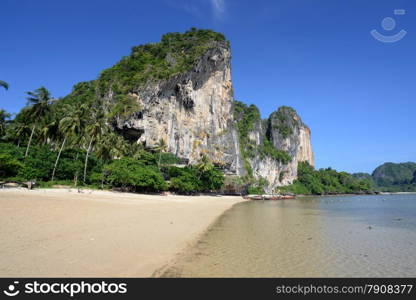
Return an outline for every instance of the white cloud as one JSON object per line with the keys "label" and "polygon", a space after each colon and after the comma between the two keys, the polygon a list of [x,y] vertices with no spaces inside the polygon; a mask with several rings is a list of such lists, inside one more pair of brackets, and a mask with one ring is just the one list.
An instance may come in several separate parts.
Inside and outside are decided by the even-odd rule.
{"label": "white cloud", "polygon": [[207,9],[209,12],[209,7],[211,7],[213,17],[218,20],[223,20],[226,11],[226,7],[225,0],[164,0],[164,3],[173,8],[181,10],[189,14],[199,18],[203,18],[204,14],[206,15]]}
{"label": "white cloud", "polygon": [[210,0],[213,11],[215,17],[219,19],[222,19],[226,10],[225,4],[225,0]]}

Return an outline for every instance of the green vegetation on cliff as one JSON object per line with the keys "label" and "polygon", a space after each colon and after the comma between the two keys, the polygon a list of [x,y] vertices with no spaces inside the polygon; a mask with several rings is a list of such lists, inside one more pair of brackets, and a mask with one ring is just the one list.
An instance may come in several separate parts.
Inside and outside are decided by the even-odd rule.
{"label": "green vegetation on cliff", "polygon": [[269,118],[269,122],[275,121],[274,122],[274,123],[269,125],[273,128],[277,130],[281,134],[283,138],[287,138],[291,135],[293,134],[294,128],[294,127],[299,125],[297,120],[296,119],[296,115],[297,115],[296,111],[292,108],[287,106],[282,106],[275,112],[273,112]]}
{"label": "green vegetation on cliff", "polygon": [[261,139],[262,143],[259,145],[254,141],[249,138],[249,133],[256,130],[255,126],[261,124],[262,120],[258,108],[252,104],[248,106],[242,102],[234,101],[234,118],[236,121],[237,129],[239,137],[240,149],[241,154],[244,160],[244,166],[249,176],[252,177],[252,171],[249,160],[255,158],[257,154],[262,158],[269,157],[282,163],[283,164],[289,163],[291,159],[290,155],[285,151],[276,149],[270,139],[267,135],[262,136]]}
{"label": "green vegetation on cliff", "polygon": [[298,178],[292,185],[280,188],[281,191],[288,192],[292,192],[296,194],[314,194],[318,195],[331,194],[365,193],[371,193],[374,189],[372,182],[367,179],[360,179],[354,178],[351,174],[344,172],[338,172],[330,168],[316,170],[306,162],[302,162],[298,164]]}
{"label": "green vegetation on cliff", "polygon": [[266,137],[265,137],[262,144],[259,149],[260,156],[261,158],[268,157],[269,157],[282,163],[282,164],[286,164],[290,162],[292,158],[290,156],[286,151],[276,149],[271,141]]}
{"label": "green vegetation on cliff", "polygon": [[174,75],[190,70],[201,56],[210,48],[216,46],[216,42],[224,42],[228,44],[222,34],[209,30],[198,30],[194,28],[184,33],[170,33],[163,35],[160,42],[133,47],[130,55],[125,57],[119,62],[112,67],[102,72],[98,80],[98,85],[102,93],[107,93],[111,88],[115,94],[132,92],[139,86],[150,80],[156,80],[167,79]]}
{"label": "green vegetation on cliff", "polygon": [[250,131],[253,131],[256,123],[257,122],[261,121],[260,113],[257,107],[252,104],[248,106],[242,102],[238,101],[234,101],[234,118],[236,121],[236,125],[239,137],[240,152],[244,161],[244,166],[247,172],[249,177],[253,177],[253,172],[250,164],[248,159],[255,157],[256,153],[256,146],[254,142],[249,139],[249,135]]}

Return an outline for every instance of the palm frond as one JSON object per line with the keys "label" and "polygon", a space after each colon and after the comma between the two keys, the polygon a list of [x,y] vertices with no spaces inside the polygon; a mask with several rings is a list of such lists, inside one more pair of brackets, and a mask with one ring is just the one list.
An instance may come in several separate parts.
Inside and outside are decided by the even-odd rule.
{"label": "palm frond", "polygon": [[7,90],[8,90],[9,86],[7,82],[3,81],[0,80],[0,86],[1,86]]}

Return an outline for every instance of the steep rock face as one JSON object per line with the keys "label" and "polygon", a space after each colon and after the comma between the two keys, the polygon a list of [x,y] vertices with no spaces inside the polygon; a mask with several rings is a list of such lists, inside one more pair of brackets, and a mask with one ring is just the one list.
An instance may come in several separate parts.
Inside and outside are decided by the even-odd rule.
{"label": "steep rock face", "polygon": [[[132,112],[129,117],[117,120],[113,127],[128,140],[144,144],[148,148],[154,148],[162,138],[166,143],[168,151],[192,164],[197,162],[203,155],[207,155],[216,165],[221,167],[229,174],[267,180],[266,192],[273,192],[277,186],[290,184],[296,179],[298,162],[306,161],[313,165],[313,154],[310,141],[310,131],[293,109],[285,106],[273,113],[265,120],[261,120],[257,109],[256,119],[248,131],[248,135],[242,135],[238,117],[236,117],[230,66],[231,54],[228,42],[216,39],[204,44],[204,52],[192,64],[190,68],[166,79],[148,79],[145,84],[141,84],[129,89],[129,95],[135,98],[141,107],[140,111]],[[112,84],[114,75],[120,77],[119,81],[127,79],[118,73],[126,67],[122,64],[105,75],[106,82]],[[171,69],[177,65],[178,53],[167,53],[164,59]],[[109,103],[116,101],[111,88],[105,97]],[[138,59],[138,55],[133,52],[131,60]],[[169,41],[165,37],[165,44],[169,45]],[[159,59],[158,64],[164,65]],[[130,76],[137,76],[133,72]],[[249,155],[246,153],[249,146]]]}
{"label": "steep rock face", "polygon": [[231,54],[226,42],[215,42],[216,44],[204,54],[190,71],[176,76],[166,81],[159,81],[150,83],[131,94],[135,97],[143,109],[139,114],[134,114],[128,119],[117,124],[117,129],[131,135],[147,147],[153,148],[161,138],[167,143],[167,151],[187,160],[191,163],[196,163],[203,154],[207,155],[217,164],[230,172],[238,174],[242,172],[239,162],[239,148],[237,135],[233,123],[232,105],[233,101],[230,64]]}
{"label": "steep rock face", "polygon": [[257,178],[265,178],[269,184],[266,188],[266,192],[271,193],[276,187],[291,184],[297,177],[297,166],[299,162],[307,162],[313,166],[314,160],[311,142],[311,136],[310,129],[303,123],[298,115],[292,108],[283,106],[271,114],[268,119],[257,122],[254,130],[250,132],[249,137],[260,149],[262,143],[264,144],[266,139],[271,142],[274,148],[278,150],[284,151],[290,156],[291,160],[287,163],[278,160],[266,155],[256,154],[254,158],[250,158],[249,160],[253,170],[253,175]]}

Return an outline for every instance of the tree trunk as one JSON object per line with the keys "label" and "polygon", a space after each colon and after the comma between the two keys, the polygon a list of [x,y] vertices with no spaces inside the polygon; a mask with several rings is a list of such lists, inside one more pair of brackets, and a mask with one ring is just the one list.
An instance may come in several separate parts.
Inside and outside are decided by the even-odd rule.
{"label": "tree trunk", "polygon": [[84,174],[83,181],[85,185],[86,180],[86,176],[87,168],[89,153],[90,152],[93,140],[93,138],[91,138],[87,151],[85,161],[84,170]]}
{"label": "tree trunk", "polygon": [[[74,181],[75,187],[77,186],[78,178],[78,168],[75,172],[74,177]],[[76,155],[75,161],[78,161],[78,151]]]}
{"label": "tree trunk", "polygon": [[161,157],[161,153],[162,153],[160,150],[159,155],[158,168],[160,172],[160,167]]}
{"label": "tree trunk", "polygon": [[27,157],[29,150],[32,139],[34,132],[35,128],[35,124],[32,129],[31,133],[27,147],[25,154],[25,158]]}
{"label": "tree trunk", "polygon": [[52,175],[51,181],[54,181],[54,178],[56,170],[59,160],[60,156],[66,141],[66,137],[65,137],[59,151],[54,167]]}

